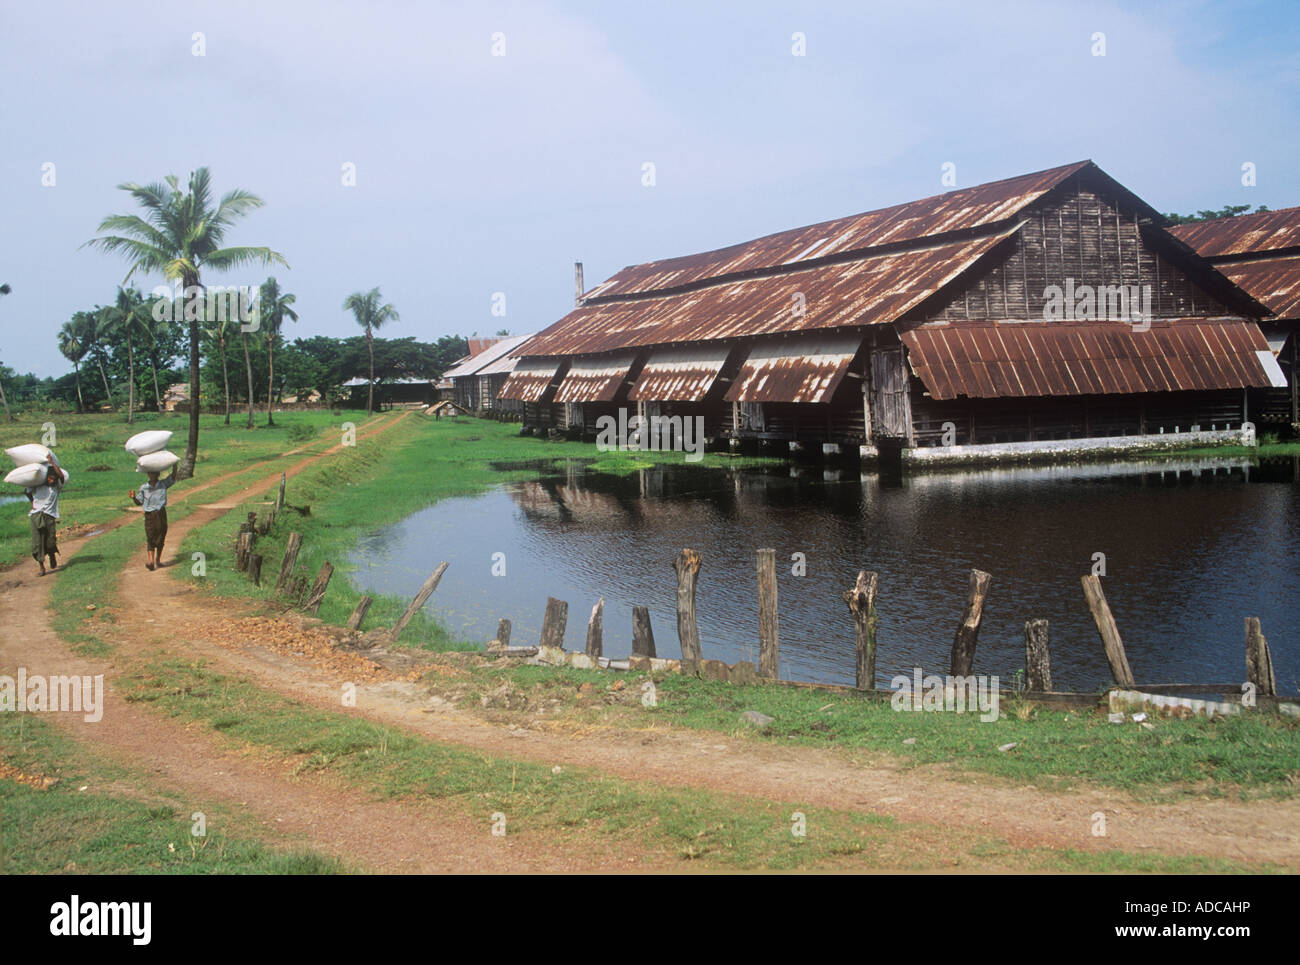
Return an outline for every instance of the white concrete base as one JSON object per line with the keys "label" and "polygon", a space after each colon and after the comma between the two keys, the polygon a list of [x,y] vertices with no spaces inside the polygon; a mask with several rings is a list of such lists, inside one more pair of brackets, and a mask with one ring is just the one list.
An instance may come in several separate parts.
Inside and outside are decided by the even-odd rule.
{"label": "white concrete base", "polygon": [[1255,439],[1237,430],[1207,431],[1025,442],[907,448],[901,451],[904,466],[935,466],[968,463],[1039,461],[1083,459],[1111,454],[1169,451],[1186,448],[1238,445],[1255,446]]}

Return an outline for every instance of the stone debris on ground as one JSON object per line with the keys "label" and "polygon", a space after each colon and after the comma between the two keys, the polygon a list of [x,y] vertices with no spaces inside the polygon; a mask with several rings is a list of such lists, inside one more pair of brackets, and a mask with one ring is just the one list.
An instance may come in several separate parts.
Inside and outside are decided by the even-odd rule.
{"label": "stone debris on ground", "polygon": [[213,622],[184,624],[180,629],[183,635],[200,636],[225,646],[232,644],[249,647],[261,647],[286,656],[307,658],[320,669],[338,673],[351,680],[368,681],[393,679],[416,681],[423,675],[425,668],[415,668],[402,672],[385,668],[368,657],[341,651],[334,633],[323,627],[303,627],[286,620],[254,616],[218,620]]}

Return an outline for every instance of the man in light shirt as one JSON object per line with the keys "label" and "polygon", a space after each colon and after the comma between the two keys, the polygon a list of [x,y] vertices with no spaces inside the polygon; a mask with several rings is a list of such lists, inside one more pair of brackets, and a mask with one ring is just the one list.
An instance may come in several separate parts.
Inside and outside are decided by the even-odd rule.
{"label": "man in light shirt", "polygon": [[143,508],[147,546],[146,567],[151,571],[161,566],[161,556],[167,530],[167,516],[166,511],[167,489],[177,481],[177,467],[174,466],[170,476],[165,480],[160,480],[158,472],[148,472],[148,483],[141,486],[140,491],[131,490],[128,495],[135,503]]}
{"label": "man in light shirt", "polygon": [[59,516],[58,502],[62,487],[68,482],[69,474],[59,466],[47,464],[46,482],[42,485],[26,489],[25,493],[30,503],[29,517],[32,539],[32,554],[38,565],[41,577],[46,574],[45,559],[49,559],[50,569],[57,569],[57,552],[56,529]]}

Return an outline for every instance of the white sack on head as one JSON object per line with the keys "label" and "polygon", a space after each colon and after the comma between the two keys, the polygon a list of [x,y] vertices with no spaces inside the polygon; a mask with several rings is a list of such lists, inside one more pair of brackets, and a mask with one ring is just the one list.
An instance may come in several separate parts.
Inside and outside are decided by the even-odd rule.
{"label": "white sack on head", "polygon": [[170,469],[180,461],[180,457],[169,451],[163,450],[143,455],[137,459],[137,471],[150,472],[163,472]]}
{"label": "white sack on head", "polygon": [[21,467],[35,463],[48,462],[58,466],[58,460],[52,450],[43,445],[33,443],[9,448],[5,450],[6,455],[10,457],[16,466]]}
{"label": "white sack on head", "polygon": [[127,452],[138,457],[164,450],[169,443],[174,432],[167,430],[149,430],[132,436],[127,442],[124,447]]}
{"label": "white sack on head", "polygon": [[31,463],[14,469],[4,477],[4,482],[28,488],[34,488],[44,484],[48,476],[49,468],[46,463]]}

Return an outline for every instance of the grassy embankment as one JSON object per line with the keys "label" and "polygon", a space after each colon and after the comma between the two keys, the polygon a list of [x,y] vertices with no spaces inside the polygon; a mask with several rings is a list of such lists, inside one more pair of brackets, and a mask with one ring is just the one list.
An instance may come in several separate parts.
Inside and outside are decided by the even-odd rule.
{"label": "grassy embankment", "polygon": [[148,778],[98,756],[60,734],[46,717],[29,714],[4,714],[0,716],[0,802],[0,872],[13,874],[69,872],[91,874],[136,873],[196,874],[211,873],[325,874],[343,871],[340,863],[306,850],[277,850],[262,844],[251,821],[222,807],[203,806],[204,834],[195,836],[194,803],[154,787]]}

